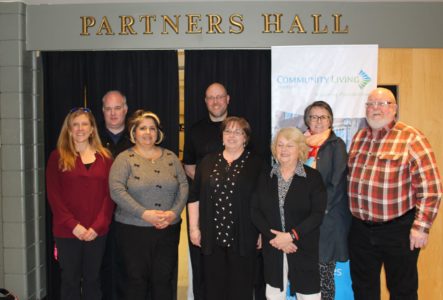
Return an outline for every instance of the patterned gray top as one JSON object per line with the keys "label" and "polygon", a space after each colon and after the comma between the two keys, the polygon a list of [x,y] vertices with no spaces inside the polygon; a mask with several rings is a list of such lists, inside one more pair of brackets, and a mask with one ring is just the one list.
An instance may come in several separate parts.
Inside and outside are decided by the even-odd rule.
{"label": "patterned gray top", "polygon": [[162,148],[162,153],[161,157],[154,161],[149,160],[139,155],[131,148],[118,155],[111,168],[109,179],[110,191],[112,200],[117,204],[115,215],[115,220],[122,223],[139,226],[153,226],[152,224],[144,221],[141,217],[145,210],[171,210],[177,215],[177,219],[173,223],[178,223],[180,220],[180,215],[186,203],[188,195],[188,183],[181,163],[177,157],[172,151]]}
{"label": "patterned gray top", "polygon": [[284,210],[284,206],[286,195],[292,182],[294,174],[303,177],[306,177],[306,173],[303,167],[303,163],[300,161],[298,161],[293,175],[286,181],[284,179],[282,175],[280,170],[280,166],[278,163],[274,164],[274,165],[270,173],[270,177],[276,175],[278,179],[278,189],[279,203],[280,215],[282,226],[282,231],[285,231],[285,223]]}

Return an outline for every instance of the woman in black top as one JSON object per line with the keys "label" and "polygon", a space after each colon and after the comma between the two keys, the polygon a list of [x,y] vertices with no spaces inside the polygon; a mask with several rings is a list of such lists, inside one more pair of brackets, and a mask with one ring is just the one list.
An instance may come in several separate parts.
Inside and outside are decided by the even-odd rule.
{"label": "woman in black top", "polygon": [[245,119],[237,117],[228,117],[222,124],[221,129],[223,138],[224,150],[207,155],[197,167],[193,191],[188,204],[190,221],[190,237],[193,244],[200,247],[203,254],[203,270],[206,284],[205,291],[205,298],[213,300],[244,300],[253,299],[253,291],[255,256],[255,251],[258,245],[258,233],[251,221],[250,212],[250,201],[261,166],[261,160],[245,148],[250,136],[250,127]]}

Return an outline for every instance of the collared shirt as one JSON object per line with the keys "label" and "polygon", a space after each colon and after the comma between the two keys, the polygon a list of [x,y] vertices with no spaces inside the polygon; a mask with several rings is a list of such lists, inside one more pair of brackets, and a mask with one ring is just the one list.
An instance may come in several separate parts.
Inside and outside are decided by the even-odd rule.
{"label": "collared shirt", "polygon": [[402,215],[416,206],[416,213],[413,228],[428,233],[433,221],[436,217],[442,194],[442,186],[434,154],[429,143],[423,134],[418,130],[401,122],[392,122],[388,127],[383,129],[375,136],[370,128],[363,129],[356,134],[351,145],[348,164],[349,168],[348,183],[348,190],[351,212],[357,218],[368,221],[381,222],[392,220]]}
{"label": "collared shirt", "polygon": [[298,161],[293,175],[286,181],[283,177],[281,173],[279,164],[275,164],[272,169],[270,173],[271,179],[273,175],[276,175],[278,179],[278,189],[279,205],[280,215],[282,226],[282,230],[285,231],[284,205],[285,201],[286,195],[292,182],[294,175],[297,175],[301,177],[306,177],[306,173],[303,167],[303,163],[300,161]]}

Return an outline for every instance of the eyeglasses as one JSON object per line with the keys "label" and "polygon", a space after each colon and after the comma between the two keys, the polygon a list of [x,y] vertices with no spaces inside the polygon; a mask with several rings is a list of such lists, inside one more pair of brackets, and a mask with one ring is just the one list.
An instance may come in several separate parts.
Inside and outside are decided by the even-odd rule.
{"label": "eyeglasses", "polygon": [[225,129],[223,132],[224,135],[228,135],[232,134],[236,136],[240,136],[244,134],[244,132],[243,131],[238,129],[236,130]]}
{"label": "eyeglasses", "polygon": [[310,115],[309,117],[310,121],[320,121],[322,122],[326,120],[329,120],[329,116],[327,115],[323,115],[319,116],[315,115]]}
{"label": "eyeglasses", "polygon": [[366,102],[365,104],[367,108],[382,107],[386,107],[394,103],[390,101],[374,101],[372,102]]}
{"label": "eyeglasses", "polygon": [[206,97],[206,100],[209,101],[215,101],[215,100],[219,101],[225,98],[226,98],[227,95],[218,95],[216,96],[210,96]]}
{"label": "eyeglasses", "polygon": [[80,110],[80,111],[88,113],[91,113],[91,110],[89,108],[83,107],[75,107],[71,109],[70,112],[71,113],[73,113]]}

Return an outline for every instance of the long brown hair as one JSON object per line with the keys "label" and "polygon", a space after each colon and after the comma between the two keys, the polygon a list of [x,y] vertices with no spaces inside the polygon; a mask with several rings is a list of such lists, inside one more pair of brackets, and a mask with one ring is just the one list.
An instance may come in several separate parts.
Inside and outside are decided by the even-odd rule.
{"label": "long brown hair", "polygon": [[70,133],[71,125],[73,119],[81,115],[85,115],[87,116],[93,130],[88,140],[90,145],[104,158],[110,158],[111,156],[110,152],[102,145],[98,132],[96,122],[94,117],[89,109],[80,107],[72,109],[65,118],[64,122],[59,135],[57,143],[57,149],[59,153],[59,161],[58,165],[60,170],[64,171],[68,171],[72,170],[75,166],[75,162],[77,158],[78,154],[75,148],[74,142],[72,137]]}

